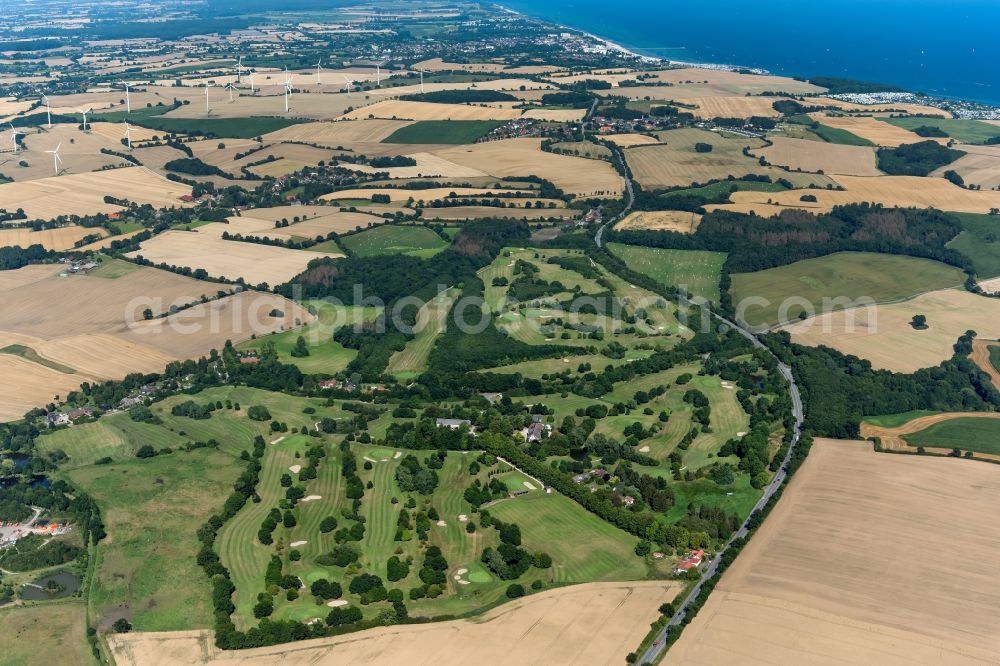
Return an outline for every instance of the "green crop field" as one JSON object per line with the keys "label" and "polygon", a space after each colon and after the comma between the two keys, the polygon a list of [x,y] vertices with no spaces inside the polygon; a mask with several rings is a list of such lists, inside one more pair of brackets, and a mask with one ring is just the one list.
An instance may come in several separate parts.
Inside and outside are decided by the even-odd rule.
{"label": "green crop field", "polygon": [[760,182],[737,180],[725,180],[700,187],[679,189],[666,192],[662,196],[682,195],[701,196],[713,200],[720,196],[727,195],[734,191],[779,192],[788,190],[785,186],[774,182]]}
{"label": "green crop field", "polygon": [[440,236],[430,229],[422,226],[382,225],[358,233],[344,236],[340,240],[343,246],[358,256],[365,257],[395,254],[405,254],[426,257],[445,249],[448,245]]}
{"label": "green crop field", "polygon": [[[732,291],[734,304],[739,310],[740,303],[752,298],[765,298],[768,305],[748,305],[743,318],[751,325],[772,325],[796,320],[805,310],[802,299],[810,303],[814,313],[824,312],[823,299],[871,299],[876,302],[887,302],[905,299],[928,291],[961,285],[966,277],[960,269],[935,261],[898,255],[847,252],[801,261],[782,267],[751,273],[734,274]],[[844,304],[840,302],[830,310],[844,309]],[[786,312],[779,311],[787,303]]]}
{"label": "green crop field", "polygon": [[422,307],[418,315],[417,325],[414,338],[407,343],[405,349],[391,356],[386,372],[401,379],[415,377],[426,370],[430,354],[439,336],[444,332],[453,303],[460,296],[461,290],[451,289],[443,294],[437,296]]}
{"label": "green crop field", "polygon": [[[303,303],[315,311],[318,320],[304,327],[257,338],[238,345],[239,350],[260,350],[266,342],[274,343],[280,362],[294,364],[304,372],[312,374],[320,373],[333,374],[344,370],[357,354],[357,350],[349,349],[332,340],[332,335],[338,328],[374,318],[376,313],[373,307],[342,306],[321,300],[311,300]],[[300,336],[305,340],[309,355],[304,357],[297,357],[290,355]]]}
{"label": "green crop field", "polygon": [[807,126],[810,131],[824,141],[830,143],[857,146],[875,146],[870,141],[843,129],[831,127],[815,121],[811,118],[805,115],[793,116],[787,119],[791,123],[799,124]]}
{"label": "green crop field", "polygon": [[997,233],[1000,217],[993,215],[962,213],[950,213],[961,222],[963,231],[946,245],[946,247],[960,252],[969,258],[972,262],[978,277],[983,278],[990,278],[1000,276],[1000,234]]}
{"label": "green crop field", "polygon": [[915,410],[907,412],[896,414],[866,417],[863,421],[875,426],[887,428],[897,428],[915,419],[940,413],[928,410]]}
{"label": "green crop field", "polygon": [[299,119],[271,117],[215,118],[177,118],[153,116],[133,119],[133,124],[150,129],[171,133],[186,134],[197,132],[207,135],[223,138],[253,138],[307,121]]}
{"label": "green crop field", "polygon": [[991,366],[1000,373],[1000,345],[991,345],[989,348],[989,358]]}
{"label": "green crop field", "polygon": [[[983,144],[989,139],[1000,137],[1000,127],[984,122],[966,119],[906,117],[904,118],[880,118],[882,121],[911,131],[921,127],[933,127],[939,129],[950,137],[964,143],[975,144]],[[915,134],[914,143],[925,139]]]}
{"label": "green crop field", "polygon": [[904,436],[904,440],[911,446],[937,447],[988,454],[1000,455],[1000,419],[966,417],[939,422],[920,432]]}
{"label": "green crop field", "polygon": [[219,509],[246,463],[215,449],[200,449],[190,452],[178,452],[149,459],[132,459],[116,464],[78,468],[67,473],[68,478],[98,502],[109,537],[97,547],[94,569],[96,578],[90,590],[89,607],[93,617],[102,618],[119,607],[127,608],[131,623],[140,631],[162,631],[207,628],[212,627],[211,586],[194,559],[199,547],[195,530]]}
{"label": "green crop field", "polygon": [[632,268],[649,276],[667,286],[685,286],[692,296],[704,298],[716,304],[720,299],[719,285],[721,270],[726,258],[725,253],[664,249],[633,246],[616,243],[608,243],[609,250]]}
{"label": "green crop field", "polygon": [[442,120],[440,121],[419,121],[411,125],[401,128],[382,141],[382,143],[409,144],[450,144],[457,145],[473,143],[504,123],[498,121],[456,120]]}

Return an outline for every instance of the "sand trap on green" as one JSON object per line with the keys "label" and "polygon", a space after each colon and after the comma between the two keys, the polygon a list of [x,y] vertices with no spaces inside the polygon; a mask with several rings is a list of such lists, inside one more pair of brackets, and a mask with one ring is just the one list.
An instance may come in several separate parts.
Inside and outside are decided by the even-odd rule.
{"label": "sand trap on green", "polygon": [[469,573],[464,577],[472,583],[488,583],[493,580],[493,576],[484,569],[480,567],[473,565]]}

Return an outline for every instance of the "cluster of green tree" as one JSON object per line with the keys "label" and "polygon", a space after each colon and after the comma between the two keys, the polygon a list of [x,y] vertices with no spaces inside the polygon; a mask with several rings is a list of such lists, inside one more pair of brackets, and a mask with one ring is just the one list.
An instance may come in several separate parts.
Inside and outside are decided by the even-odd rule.
{"label": "cluster of green tree", "polygon": [[428,259],[400,255],[372,257],[352,257],[345,259],[321,259],[310,262],[308,270],[289,283],[277,288],[278,293],[290,297],[299,289],[303,298],[334,297],[345,303],[355,303],[355,289],[360,289],[365,298],[378,298],[388,305],[403,297],[415,294],[427,289],[434,289],[441,284],[453,285],[459,283],[492,261],[503,246],[527,243],[530,233],[526,223],[507,220],[480,220],[465,225],[449,248]]}
{"label": "cluster of green tree", "polygon": [[466,89],[468,90],[446,90],[427,92],[428,93],[402,95],[399,99],[406,101],[415,101],[448,104],[481,104],[495,102],[518,101],[518,98],[508,93],[490,90]]}
{"label": "cluster of green tree", "polygon": [[135,405],[128,410],[128,414],[131,420],[135,422],[141,423],[158,424],[162,422],[160,418],[154,414],[148,406],[144,405]]}
{"label": "cluster of green tree", "polygon": [[106,533],[97,504],[84,492],[61,479],[53,481],[48,485],[34,482],[39,478],[8,477],[0,487],[0,507],[14,519],[24,519],[33,515],[33,510],[27,517],[17,507],[22,507],[30,511],[32,507],[39,507],[45,510],[49,516],[66,518],[81,535],[84,544],[97,543],[105,537]]}
{"label": "cluster of green tree", "polygon": [[661,477],[654,477],[644,473],[641,474],[635,471],[632,465],[627,463],[621,463],[615,469],[615,476],[619,477],[626,486],[634,488],[638,491],[643,501],[647,503],[650,509],[655,512],[664,513],[670,510],[675,504],[675,495],[668,481]]}
{"label": "cluster of green tree", "polygon": [[58,258],[59,254],[53,251],[47,250],[40,244],[35,244],[25,248],[14,246],[0,247],[0,271],[18,269],[30,264],[52,261]]}
{"label": "cluster of green tree", "polygon": [[788,210],[769,218],[727,211],[715,211],[705,216],[695,233],[635,231],[613,231],[606,235],[607,240],[642,246],[727,252],[726,272],[753,272],[842,251],[862,251],[907,255],[934,259],[971,271],[971,264],[964,255],[944,246],[962,230],[959,221],[945,213],[931,209],[893,209],[865,203],[836,207],[830,213],[817,216],[801,210]]}
{"label": "cluster of green tree", "polygon": [[167,170],[197,176],[218,176],[226,178],[231,178],[233,177],[216,166],[205,163],[199,158],[190,157],[188,158],[180,158],[169,161],[163,166]]}
{"label": "cluster of green tree", "polygon": [[[334,332],[333,341],[349,349],[354,349],[358,352],[345,369],[350,374],[356,374],[366,381],[378,381],[385,371],[393,354],[404,350],[412,336],[387,323],[383,314],[373,320],[345,326]],[[410,311],[401,313],[401,320],[412,325],[415,316],[415,308],[410,308]]]}
{"label": "cluster of green tree", "polygon": [[878,169],[890,175],[926,176],[937,169],[947,165],[964,156],[965,152],[946,147],[935,141],[930,140],[913,144],[906,144],[893,148],[880,148],[877,152]]}
{"label": "cluster of green tree", "polygon": [[409,454],[402,458],[396,470],[395,475],[398,487],[404,492],[417,492],[423,495],[431,495],[438,485],[438,475],[433,467],[440,469],[442,460],[436,455],[429,456],[424,462],[429,466],[425,469],[415,455]]}
{"label": "cluster of green tree", "polygon": [[385,438],[386,446],[414,450],[446,450],[463,451],[475,449],[475,440],[473,435],[460,429],[440,428],[436,426],[434,419],[426,416],[414,422],[394,422],[389,425]]}
{"label": "cluster of green tree", "polygon": [[171,410],[172,416],[181,416],[197,420],[203,420],[210,419],[215,408],[215,405],[211,403],[204,405],[200,405],[191,400],[187,400],[174,406]]}
{"label": "cluster of green tree", "polygon": [[569,91],[564,92],[548,93],[542,95],[541,100],[542,104],[548,106],[562,106],[574,108],[588,108],[593,102],[594,96],[585,92]]}
{"label": "cluster of green tree", "polygon": [[447,587],[447,572],[449,565],[438,546],[431,546],[426,549],[422,565],[418,572],[422,585],[412,588],[409,593],[410,598],[414,600],[424,598],[437,598]]}
{"label": "cluster of green tree", "polygon": [[920,137],[931,138],[947,138],[949,135],[938,127],[930,125],[925,125],[914,128],[912,131]]}
{"label": "cluster of green tree", "polygon": [[[519,526],[513,523],[504,523],[491,517],[488,512],[482,512],[481,517],[481,526],[486,527],[495,527],[499,533],[500,543],[496,548],[488,547],[484,550],[480,558],[482,563],[502,580],[515,580],[525,574],[532,565],[533,561],[532,555],[528,551],[521,547],[522,540]],[[551,568],[551,558],[545,554],[545,563]]]}
{"label": "cluster of green tree", "polygon": [[[874,370],[869,361],[824,347],[814,348],[793,344],[785,331],[766,335],[764,340],[770,349],[794,370],[806,409],[806,427],[818,436],[850,439],[859,437],[859,424],[864,417],[920,410],[945,411],[992,411],[1000,407],[1000,395],[988,377],[966,354],[970,346],[960,340],[953,358],[936,367],[923,369],[911,374],[899,374],[884,370]],[[972,339],[967,334],[962,340]]]}
{"label": "cluster of green tree", "polygon": [[494,477],[487,483],[483,483],[480,479],[476,478],[473,482],[464,492],[463,496],[466,501],[474,507],[477,508],[496,499],[499,499],[507,496],[509,491],[505,484]]}
{"label": "cluster of green tree", "polygon": [[586,256],[582,255],[571,255],[550,257],[545,263],[559,266],[561,268],[575,272],[588,279],[592,279],[596,280],[601,278],[601,273],[591,262]]}
{"label": "cluster of green tree", "polygon": [[372,167],[379,168],[410,167],[417,166],[417,162],[413,157],[399,155],[401,156],[384,156],[372,158],[369,163]]}
{"label": "cluster of green tree", "polygon": [[769,467],[770,428],[767,423],[761,422],[756,425],[743,437],[727,441],[720,450],[718,456],[721,458],[736,455],[740,460],[738,469],[749,475],[754,488],[762,488],[771,480],[767,471]]}
{"label": "cluster of green tree", "polygon": [[48,540],[40,535],[30,535],[18,540],[16,548],[10,548],[0,552],[0,567],[9,571],[22,572],[65,564],[76,560],[84,550],[63,540]]}

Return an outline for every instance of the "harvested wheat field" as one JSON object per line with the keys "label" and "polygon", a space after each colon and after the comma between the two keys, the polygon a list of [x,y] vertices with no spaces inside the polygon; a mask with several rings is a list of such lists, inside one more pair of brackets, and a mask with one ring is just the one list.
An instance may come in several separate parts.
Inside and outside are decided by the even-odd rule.
{"label": "harvested wheat field", "polygon": [[[126,147],[121,145],[121,139],[125,138],[126,123],[96,122],[87,124],[93,134],[103,137],[106,141],[110,142],[115,149],[121,151]],[[129,132],[130,138],[133,144],[151,140],[155,137],[163,137],[163,132],[132,125]]]}
{"label": "harvested wheat field", "polygon": [[[946,289],[926,293],[904,302],[878,305],[825,314],[784,327],[796,343],[813,346],[823,345],[869,360],[875,368],[910,373],[922,368],[936,366],[953,355],[953,345],[967,330],[975,330],[982,338],[1000,338],[1000,301],[956,289]],[[916,330],[909,323],[918,313],[927,316],[928,330]]]}
{"label": "harvested wheat field", "polygon": [[23,417],[25,413],[36,407],[43,406],[54,401],[56,396],[65,397],[68,392],[78,389],[81,383],[92,378],[76,374],[66,374],[37,363],[10,354],[0,353],[0,422],[7,422],[17,420]]}
{"label": "harvested wheat field", "polygon": [[[50,250],[61,250],[72,249],[75,243],[90,235],[105,236],[107,232],[102,227],[88,228],[73,225],[63,227],[34,231],[28,228],[0,229],[0,247],[19,246],[26,248],[37,243]],[[3,190],[0,190],[0,201],[4,200],[2,194]],[[0,208],[4,207],[0,202]]]}
{"label": "harvested wheat field", "polygon": [[[930,178],[910,176],[889,176],[867,177],[838,175],[832,179],[844,187],[846,191],[826,190],[792,190],[780,192],[760,192],[742,191],[733,193],[730,198],[733,203],[706,207],[711,209],[741,210],[758,209],[756,205],[770,203],[781,207],[805,209],[816,212],[828,212],[835,206],[860,202],[874,202],[887,206],[931,208],[948,211],[986,214],[993,208],[1000,207],[1000,191],[972,191],[961,188],[942,178]],[[804,194],[813,194],[818,201],[812,202],[803,202],[800,197]]]}
{"label": "harvested wheat field", "polygon": [[415,70],[421,69],[432,72],[447,71],[459,71],[477,73],[497,73],[504,70],[505,65],[501,63],[461,63],[447,62],[439,58],[434,58],[419,62],[414,65]]}
{"label": "harvested wheat field", "polygon": [[829,174],[861,176],[875,176],[882,175],[876,165],[876,153],[872,147],[843,145],[799,139],[779,137],[771,137],[772,145],[753,151],[753,155],[762,156],[771,164],[796,170]]}
{"label": "harvested wheat field", "polygon": [[[27,407],[40,405],[88,380],[120,379],[131,372],[159,372],[170,361],[196,357],[221,347],[228,338],[236,342],[310,322],[312,318],[304,309],[278,296],[249,291],[184,310],[165,319],[144,320],[142,311],[148,308],[156,315],[166,312],[171,305],[183,306],[232,287],[203,282],[154,269],[134,266],[123,262],[112,262],[89,275],[60,276],[61,266],[31,266],[4,273],[0,285],[0,300],[4,305],[4,315],[0,325],[0,348],[20,344],[39,356],[38,362],[0,353],[0,417],[23,414]],[[284,312],[282,317],[269,316],[274,308]],[[7,388],[16,379],[16,390]]]}
{"label": "harvested wheat field", "polygon": [[434,152],[439,156],[452,162],[483,171],[495,177],[511,177],[535,175],[549,180],[566,193],[579,197],[585,197],[598,195],[619,196],[624,192],[624,181],[611,165],[602,161],[553,154],[541,150],[541,139],[519,138],[449,148]]}
{"label": "harvested wheat field", "polygon": [[604,139],[622,148],[627,148],[636,146],[653,145],[662,143],[658,138],[642,134],[628,133],[630,134],[618,134],[605,136]]}
{"label": "harvested wheat field", "polygon": [[737,118],[748,118],[752,116],[775,117],[782,115],[772,107],[775,102],[786,98],[775,97],[719,96],[678,98],[671,96],[671,100],[688,107],[695,106],[691,111],[697,118],[710,119],[718,117]]}
{"label": "harvested wheat field", "polygon": [[421,219],[430,220],[461,221],[492,218],[509,219],[545,220],[551,218],[572,219],[579,213],[574,209],[559,208],[551,209],[500,208],[489,206],[456,206],[458,207],[434,208],[425,208]]}
{"label": "harvested wheat field", "polygon": [[907,130],[870,116],[829,116],[819,112],[809,114],[812,119],[827,126],[848,131],[877,145],[887,147],[895,147],[905,144],[912,144],[928,140],[932,140],[945,144],[950,140],[946,138],[935,138],[927,139]]}
{"label": "harvested wheat field", "polygon": [[269,134],[262,138],[268,141],[304,141],[334,148],[341,146],[350,146],[356,143],[378,143],[403,127],[410,125],[412,121],[398,120],[371,119],[346,121],[304,123],[290,126]]}
{"label": "harvested wheat field", "polygon": [[370,118],[397,119],[421,121],[426,120],[511,120],[522,116],[519,110],[474,106],[402,101],[398,100],[387,100],[354,111],[343,116],[344,120],[358,120]]}
{"label": "harvested wheat field", "polygon": [[332,232],[342,234],[384,223],[385,219],[379,216],[360,212],[341,212],[335,208],[327,214],[312,217],[284,228],[264,233],[273,237],[285,236],[290,237],[313,238],[320,236],[326,236]]}
{"label": "harvested wheat field", "polygon": [[507,603],[480,616],[458,621],[379,628],[342,636],[241,651],[219,651],[205,632],[139,633],[109,635],[112,653],[118,666],[165,666],[176,663],[260,666],[278,663],[288,666],[321,666],[372,664],[433,664],[437,666],[457,666],[480,662],[501,665],[545,664],[602,665],[623,662],[625,656],[639,644],[657,614],[657,607],[677,595],[681,585],[667,580],[624,583],[590,583],[546,591]]}
{"label": "harvested wheat field", "polygon": [[[552,81],[563,83],[581,82],[587,79],[604,80],[619,88],[612,94],[619,95],[625,91],[646,90],[645,95],[660,95],[673,91],[674,96],[731,96],[758,95],[765,92],[772,93],[809,94],[825,92],[824,88],[790,78],[778,76],[747,74],[731,71],[691,67],[687,68],[674,68],[651,72],[642,72],[644,76],[653,75],[646,82],[669,83],[669,87],[648,87],[630,88],[628,84],[639,76],[636,72],[618,70],[614,73],[589,73],[547,77]],[[684,95],[678,95],[675,91],[683,91]]]}
{"label": "harvested wheat field", "polygon": [[644,230],[673,231],[683,233],[693,233],[701,222],[702,216],[696,213],[681,211],[656,211],[650,212],[638,211],[630,214],[615,225],[615,230]]}
{"label": "harvested wheat field", "polygon": [[[53,124],[52,129],[45,132],[29,133],[22,138],[24,148],[16,155],[9,153],[0,156],[3,171],[17,182],[24,182],[53,177],[54,173],[53,155],[44,151],[59,149],[59,154],[62,161],[60,172],[79,174],[98,170],[107,166],[129,165],[123,158],[101,153],[101,149],[125,150],[117,140],[110,140],[95,132],[84,132],[70,124]],[[19,166],[22,161],[29,166]]]}
{"label": "harvested wheat field", "polygon": [[141,204],[149,204],[159,209],[183,205],[179,197],[192,193],[189,186],[172,182],[142,166],[111,170],[46,178],[29,182],[16,182],[3,185],[0,191],[0,206],[12,210],[23,208],[29,219],[51,219],[61,215],[85,215],[120,210],[119,206],[103,202],[106,195],[126,198],[130,201]]}
{"label": "harvested wheat field", "polygon": [[586,114],[586,110],[582,109],[557,109],[538,108],[524,111],[523,118],[553,122],[578,122],[582,121]]}
{"label": "harvested wheat field", "polygon": [[985,372],[990,375],[992,381],[995,387],[1000,391],[1000,371],[990,362],[990,350],[995,347],[1000,349],[1000,341],[994,340],[976,339],[973,343],[973,352],[970,358]]}
{"label": "harvested wheat field", "polygon": [[488,174],[478,169],[454,163],[437,155],[425,152],[419,152],[406,155],[417,162],[416,166],[406,167],[377,168],[368,165],[343,162],[338,164],[344,168],[365,173],[387,173],[389,179],[399,179],[433,177],[458,178],[473,178],[487,176]]}
{"label": "harvested wheat field", "polygon": [[[382,194],[390,196],[392,202],[406,202],[412,198],[415,201],[430,202],[447,198],[451,198],[452,194],[462,198],[468,197],[477,198],[487,197],[492,198],[498,193],[508,193],[534,194],[528,190],[515,190],[496,188],[454,187],[442,187],[428,189],[412,190],[397,188],[363,188],[337,191],[320,197],[323,201],[335,201],[370,200],[373,195]],[[519,198],[517,202],[524,202]]]}
{"label": "harvested wheat field", "polygon": [[[775,179],[786,178],[798,186],[805,186],[811,183],[823,186],[832,181],[827,177],[818,175],[789,173],[773,167],[761,167],[756,159],[745,156],[742,151],[746,146],[755,149],[764,146],[760,140],[729,134],[723,134],[697,129],[679,129],[659,133],[662,144],[626,149],[625,156],[637,181],[646,189],[653,189],[688,186],[694,183],[703,183],[732,176],[737,178],[750,174],[768,175]],[[700,153],[694,148],[698,142],[712,145],[712,152]]]}
{"label": "harvested wheat field", "polygon": [[870,443],[818,440],[771,515],[725,574],[701,611],[669,652],[664,663],[681,665],[766,663],[778,666],[806,664],[878,664],[886,666],[995,663],[1000,647],[997,619],[1000,614],[1000,583],[994,573],[1000,562],[1000,534],[992,510],[1000,500],[1000,467],[960,460],[877,454]]}
{"label": "harvested wheat field", "polygon": [[203,90],[194,89],[195,97],[191,103],[164,113],[164,117],[197,119],[212,118],[240,118],[260,116],[301,118],[319,120],[331,120],[344,114],[348,108],[356,108],[367,103],[360,95],[332,94],[305,92],[293,92],[290,98],[289,113],[285,113],[283,90],[277,84],[271,83],[269,89],[266,85],[262,86],[262,94],[254,96],[241,95],[233,102],[229,102],[224,92],[212,93],[210,99],[210,113],[206,117]]}
{"label": "harvested wheat field", "polygon": [[932,176],[942,176],[946,171],[953,170],[960,174],[968,185],[977,185],[984,189],[995,189],[1000,186],[1000,146],[994,145],[989,146],[969,145],[963,144],[959,148],[967,154],[949,165],[944,166],[933,172]]}
{"label": "harvested wheat field", "polygon": [[316,253],[237,241],[226,241],[210,233],[200,233],[196,231],[168,231],[143,243],[140,249],[128,256],[141,256],[155,264],[163,263],[205,270],[210,275],[234,280],[241,277],[249,283],[274,285],[283,284],[306,269],[308,262],[321,256],[334,257],[343,256],[337,253]]}
{"label": "harvested wheat field", "polygon": [[[907,436],[917,434],[929,429],[936,425],[953,421],[959,421],[963,423],[982,423],[982,421],[970,421],[974,419],[1000,419],[1000,412],[950,412],[929,415],[915,418],[897,427],[885,427],[862,421],[860,428],[861,437],[868,439],[878,436],[884,449],[914,453],[917,445],[907,442]],[[1000,455],[982,452],[973,446],[974,457],[978,459],[1000,462]],[[926,453],[941,455],[950,455],[953,449],[930,446],[922,446]]]}

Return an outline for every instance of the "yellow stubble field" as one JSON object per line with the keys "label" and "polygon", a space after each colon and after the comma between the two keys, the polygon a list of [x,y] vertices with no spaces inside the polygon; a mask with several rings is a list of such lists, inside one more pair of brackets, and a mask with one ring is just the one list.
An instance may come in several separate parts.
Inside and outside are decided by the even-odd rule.
{"label": "yellow stubble field", "polygon": [[875,150],[870,147],[845,145],[781,137],[770,137],[772,145],[755,150],[752,154],[764,157],[770,164],[787,167],[793,170],[860,176],[876,176],[881,174],[877,167]]}
{"label": "yellow stubble field", "polygon": [[398,100],[387,100],[344,114],[343,118],[347,120],[360,120],[370,118],[413,120],[496,120],[505,121],[521,117],[519,110],[477,106],[404,101]]}
{"label": "yellow stubble field", "polygon": [[996,619],[1000,613],[1000,585],[994,573],[1000,562],[1000,534],[990,512],[1000,499],[1000,467],[971,461],[874,453],[872,443],[818,440],[774,511],[725,574],[701,611],[670,650],[665,663],[682,665],[767,663],[772,665],[881,663],[887,666],[978,665],[994,663],[1000,648]]}

